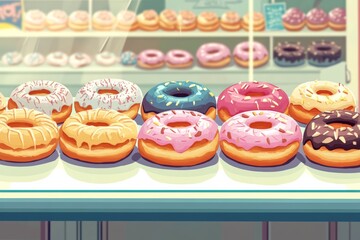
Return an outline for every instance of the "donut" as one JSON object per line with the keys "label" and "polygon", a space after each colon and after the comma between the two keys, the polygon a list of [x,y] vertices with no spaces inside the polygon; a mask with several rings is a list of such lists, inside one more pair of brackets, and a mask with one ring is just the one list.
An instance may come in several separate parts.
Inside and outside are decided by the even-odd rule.
{"label": "donut", "polygon": [[260,167],[270,167],[282,165],[286,163],[290,160],[297,154],[302,138],[302,134],[299,125],[290,117],[285,114],[273,111],[248,111],[234,116],[227,120],[222,126],[220,132],[220,145],[221,149],[225,155],[234,160],[243,164]]}
{"label": "donut", "polygon": [[291,8],[286,11],[286,12],[282,17],[283,26],[289,31],[299,31],[303,29],[305,27],[306,23],[306,16],[304,12],[298,8]]}
{"label": "donut", "polygon": [[223,30],[228,31],[237,31],[241,29],[241,18],[239,14],[237,12],[233,11],[229,11],[222,14],[220,21],[220,26]]}
{"label": "donut", "polygon": [[111,66],[119,62],[119,60],[117,56],[113,53],[106,51],[105,51],[96,55],[95,58],[96,63],[102,66]]}
{"label": "donut", "polygon": [[[233,51],[234,59],[234,60],[239,66],[248,68],[249,66],[249,42],[244,42],[237,44]],[[269,54],[267,49],[264,45],[259,42],[253,42],[253,64],[254,68],[260,67],[264,65],[268,62],[269,58]]]}
{"label": "donut", "polygon": [[295,43],[283,42],[282,43],[278,43],[278,44],[274,49],[274,51],[273,55],[274,61],[278,66],[285,67],[291,67],[303,65],[305,62],[305,49],[301,44],[300,42]]}
{"label": "donut", "polygon": [[338,31],[342,31],[346,30],[346,10],[343,8],[335,8],[329,12],[329,27],[333,30]]}
{"label": "donut", "polygon": [[155,31],[159,29],[159,17],[156,11],[152,10],[146,10],[137,16],[137,20],[140,28],[141,29],[145,31]]}
{"label": "donut", "polygon": [[68,21],[69,28],[73,30],[74,31],[85,31],[89,29],[89,15],[87,11],[79,10],[72,12],[69,17],[69,23]]}
{"label": "donut", "polygon": [[61,127],[59,132],[60,136],[60,147],[63,153],[70,157],[84,162],[95,163],[113,163],[123,159],[129,155],[135,147],[137,135],[137,126],[135,122],[125,115],[113,110],[95,109],[80,112],[68,118]]}
{"label": "donut", "polygon": [[69,63],[71,67],[75,68],[79,68],[84,67],[90,65],[92,60],[91,60],[90,56],[84,53],[76,52],[77,53],[73,53],[69,58]]}
{"label": "donut", "polygon": [[68,25],[68,16],[66,12],[62,10],[52,10],[47,14],[46,21],[47,29],[51,31],[58,31],[66,29]]}
{"label": "donut", "polygon": [[341,61],[342,53],[341,47],[338,45],[333,41],[326,41],[322,40],[324,41],[313,41],[312,44],[308,47],[307,52],[308,63],[311,65],[318,67],[326,67],[334,65],[340,62]]}
{"label": "donut", "polygon": [[50,53],[47,57],[47,63],[50,65],[57,67],[62,67],[67,65],[68,63],[68,55],[63,52],[59,51],[55,51],[57,52]]}
{"label": "donut", "polygon": [[196,29],[197,25],[197,19],[195,14],[191,11],[187,10],[182,10],[184,11],[180,11],[177,17],[177,30],[182,31],[191,31]]}
{"label": "donut", "polygon": [[196,111],[206,115],[212,119],[216,119],[216,102],[215,95],[208,89],[202,85],[191,81],[172,81],[159,84],[151,88],[145,95],[142,101],[141,115],[144,121],[159,113],[170,110],[187,110]]}
{"label": "donut", "polygon": [[219,118],[224,122],[234,115],[239,114],[246,111],[259,110],[267,110],[274,111],[282,113],[286,113],[289,105],[289,99],[286,93],[281,89],[276,86],[266,82],[259,82],[255,81],[253,82],[241,82],[233,85],[225,89],[219,96],[217,105]]}
{"label": "donut", "polygon": [[2,62],[4,65],[11,66],[17,65],[21,63],[22,61],[22,57],[21,53],[20,53],[16,51],[12,51],[14,52],[9,52],[5,53],[2,57]]}
{"label": "donut", "polygon": [[[257,32],[258,31],[264,31],[265,29],[265,19],[262,13],[258,12],[254,12],[253,15],[253,31]],[[244,28],[244,30],[249,31],[249,24],[250,16],[248,12],[243,18],[242,24],[242,28]]]}
{"label": "donut", "polygon": [[173,110],[157,114],[146,121],[142,126],[139,132],[138,139],[138,147],[140,155],[146,159],[157,164],[177,167],[192,166],[203,163],[214,157],[218,148],[218,128],[216,122],[212,119],[198,112],[183,110]]}
{"label": "donut", "polygon": [[344,168],[347,167],[356,167],[360,166],[360,120],[359,113],[345,110],[335,110],[333,111],[326,111],[315,116],[309,123],[304,132],[303,145],[304,152],[308,159],[318,164],[330,167]]}
{"label": "donut", "polygon": [[45,114],[32,109],[11,109],[3,112],[0,116],[0,160],[5,161],[22,163],[40,160],[49,156],[54,152],[57,146],[59,138],[59,134],[57,125],[50,117]]}
{"label": "donut", "polygon": [[137,29],[138,29],[137,17],[135,12],[127,10],[123,10],[119,12],[116,17],[117,21],[117,28],[118,30],[127,31],[133,31]]}
{"label": "donut", "polygon": [[103,31],[110,31],[114,29],[115,23],[116,20],[114,15],[109,11],[101,10],[102,11],[98,11],[93,14],[92,22],[92,26],[94,30]]}
{"label": "donut", "polygon": [[307,13],[306,18],[306,22],[307,26],[310,30],[317,31],[323,30],[327,28],[328,26],[328,20],[329,22],[328,14],[322,9],[318,8],[314,8]]}
{"label": "donut", "polygon": [[6,100],[2,93],[0,91],[0,113],[2,113],[6,108],[6,104],[7,106]]}
{"label": "donut", "polygon": [[162,30],[169,31],[175,31],[177,28],[177,14],[174,10],[166,9],[160,13],[159,19],[159,23]]}
{"label": "donut", "polygon": [[131,51],[126,51],[121,54],[120,59],[122,64],[127,66],[130,65],[136,65],[137,63],[137,57],[135,53]]}
{"label": "donut", "polygon": [[30,53],[25,56],[23,61],[25,65],[30,66],[28,67],[33,67],[42,65],[45,61],[45,57],[41,54],[36,52],[32,53]]}
{"label": "donut", "polygon": [[225,45],[220,43],[206,43],[199,47],[196,54],[198,60],[200,65],[203,67],[210,68],[220,68],[224,67],[229,64],[231,60],[229,48]]}
{"label": "donut", "polygon": [[206,12],[202,12],[197,18],[197,26],[200,31],[204,31],[206,32],[211,31],[215,31],[219,28],[220,24],[220,22],[218,16],[217,17],[216,13],[208,11],[204,11]]}
{"label": "donut", "polygon": [[34,109],[38,111],[42,112],[50,116],[57,123],[62,123],[71,114],[72,110],[72,105],[73,99],[72,95],[69,90],[63,85],[59,83],[53,81],[43,80],[36,80],[34,81],[30,81],[22,84],[13,90],[10,96],[8,103],[8,109],[26,108],[30,109]]}
{"label": "donut", "polygon": [[33,9],[35,10],[31,10],[27,11],[24,17],[24,29],[28,31],[41,31],[45,29],[46,25],[46,15],[41,11],[37,9]]}
{"label": "donut", "polygon": [[294,89],[290,97],[290,101],[289,112],[290,116],[299,122],[307,124],[312,118],[322,112],[336,110],[347,110],[354,111],[356,107],[355,100],[353,95],[350,90],[340,83],[336,83],[327,81],[312,81],[301,84]]}
{"label": "donut", "polygon": [[97,79],[99,80],[94,80],[87,83],[82,87],[78,91],[75,98],[74,104],[76,112],[79,112],[92,109],[104,109],[108,110],[111,109],[119,112],[124,114],[133,119],[137,116],[142,98],[142,93],[139,87],[135,84],[131,82],[125,80],[117,79]]}
{"label": "donut", "polygon": [[165,59],[166,63],[169,68],[188,68],[192,66],[193,64],[193,56],[188,52],[184,50],[173,49],[175,50],[170,50],[166,55]]}
{"label": "donut", "polygon": [[155,69],[163,67],[165,63],[165,58],[164,54],[160,51],[155,49],[149,49],[141,52],[138,56],[137,63],[139,67],[146,69]]}

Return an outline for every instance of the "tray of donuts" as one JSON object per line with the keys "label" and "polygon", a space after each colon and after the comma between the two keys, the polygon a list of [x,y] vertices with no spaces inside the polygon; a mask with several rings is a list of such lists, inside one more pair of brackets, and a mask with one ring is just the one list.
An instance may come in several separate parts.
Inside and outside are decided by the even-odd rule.
{"label": "tray of donuts", "polygon": [[129,81],[118,79],[100,79],[89,82],[79,89],[74,99],[68,88],[60,83],[46,80],[37,80],[24,83],[13,90],[7,101],[1,94],[0,135],[0,161],[21,164],[36,161],[46,158],[54,152],[58,146],[63,155],[77,162],[96,164],[109,164],[119,162],[131,155],[135,147],[145,162],[174,168],[200,166],[211,160],[219,151],[234,163],[255,167],[275,167],[288,164],[302,151],[312,164],[334,168],[345,168],[360,166],[360,116],[356,110],[354,95],[343,84],[325,81],[306,82],[296,87],[290,97],[280,88],[265,82],[240,82],[225,89],[217,98],[206,86],[190,81],[172,81],[156,85],[144,95],[137,85]]}

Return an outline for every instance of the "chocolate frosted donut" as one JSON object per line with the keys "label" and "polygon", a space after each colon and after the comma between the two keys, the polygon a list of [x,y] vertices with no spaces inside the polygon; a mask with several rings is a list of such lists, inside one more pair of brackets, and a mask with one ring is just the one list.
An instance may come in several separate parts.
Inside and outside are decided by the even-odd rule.
{"label": "chocolate frosted donut", "polygon": [[323,165],[334,167],[352,167],[360,165],[360,118],[359,113],[345,110],[334,111],[324,112],[316,116],[310,121],[305,130],[303,141],[305,154],[310,160]]}
{"label": "chocolate frosted donut", "polygon": [[274,49],[274,62],[278,65],[284,67],[290,67],[303,65],[305,62],[305,49],[301,44],[300,42],[296,43],[292,43],[284,42],[283,43],[279,43]]}
{"label": "chocolate frosted donut", "polygon": [[332,42],[326,41],[322,40],[324,41],[315,42],[311,42],[313,43],[308,47],[307,52],[308,60],[309,64],[319,67],[326,67],[337,64],[337,63],[341,61],[342,51],[341,52],[341,47],[338,45],[333,41]]}

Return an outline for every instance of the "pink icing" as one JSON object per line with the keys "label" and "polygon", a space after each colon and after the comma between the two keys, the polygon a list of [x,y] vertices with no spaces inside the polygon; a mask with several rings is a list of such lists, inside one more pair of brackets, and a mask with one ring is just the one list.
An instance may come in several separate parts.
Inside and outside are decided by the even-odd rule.
{"label": "pink icing", "polygon": [[[235,57],[239,58],[244,61],[248,61],[249,59],[249,42],[242,42],[236,46],[233,53]],[[253,59],[255,60],[259,60],[264,59],[267,55],[268,57],[268,51],[264,45],[258,42],[254,42],[253,45]]]}
{"label": "pink icing", "polygon": [[[224,123],[220,131],[220,141],[224,140],[229,143],[231,143],[246,150],[249,150],[254,147],[271,148],[284,147],[294,142],[300,142],[302,139],[302,134],[300,128],[295,120],[285,114],[272,111],[250,111],[234,116]],[[272,127],[268,129],[259,129],[251,128],[249,125],[256,122],[267,122],[271,123]]]}
{"label": "pink icing", "polygon": [[302,11],[298,8],[291,8],[286,11],[286,12],[282,17],[283,22],[287,23],[288,24],[300,24],[304,22],[306,18],[306,17],[303,11]]}
{"label": "pink icing", "polygon": [[[142,126],[139,132],[138,139],[149,140],[153,141],[157,144],[163,146],[170,144],[176,152],[181,153],[187,150],[195,143],[204,140],[212,141],[218,132],[218,127],[215,121],[205,115],[194,111],[173,110],[171,111],[167,111],[156,115],[148,119]],[[170,123],[174,123],[176,122],[187,122],[192,125],[185,127],[174,127],[166,126]]]}
{"label": "pink icing", "polygon": [[312,24],[319,25],[324,24],[328,22],[328,14],[322,9],[318,8],[314,8],[308,12],[306,17],[308,22]]}
{"label": "pink icing", "polygon": [[223,44],[217,43],[209,43],[202,45],[198,50],[196,55],[199,61],[203,63],[210,62],[215,62],[220,61],[230,56],[230,51],[228,47]]}
{"label": "pink icing", "polygon": [[172,64],[186,64],[192,61],[193,61],[193,56],[188,52],[183,50],[179,50],[175,49],[168,52],[166,56],[166,61]]}
{"label": "pink icing", "polygon": [[141,52],[138,56],[138,60],[142,62],[143,63],[153,65],[158,64],[164,61],[165,57],[163,53],[161,51],[153,49],[148,49],[150,50],[145,50]]}
{"label": "pink icing", "polygon": [[332,23],[339,24],[346,24],[346,10],[342,8],[336,8],[329,12],[329,19]]}
{"label": "pink icing", "polygon": [[[231,116],[247,111],[256,110],[271,110],[279,112],[285,112],[289,104],[289,99],[286,93],[282,90],[276,86],[269,83],[263,82],[241,82],[231,86],[226,89],[219,95],[218,100],[217,107],[219,110],[224,109],[228,111]],[[260,96],[247,96],[251,93],[257,93],[262,95]]]}

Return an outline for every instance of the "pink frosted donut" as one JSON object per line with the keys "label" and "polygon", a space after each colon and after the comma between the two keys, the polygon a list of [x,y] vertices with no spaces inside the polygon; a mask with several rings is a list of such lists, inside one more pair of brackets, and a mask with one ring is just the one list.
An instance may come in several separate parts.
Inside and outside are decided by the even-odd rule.
{"label": "pink frosted donut", "polygon": [[338,31],[347,29],[346,28],[346,10],[343,8],[336,8],[329,12],[329,26],[334,30],[338,30]]}
{"label": "pink frosted donut", "polygon": [[218,110],[218,114],[221,120],[224,121],[235,115],[246,111],[257,110],[270,110],[279,112],[283,113],[286,112],[289,105],[289,99],[286,93],[281,89],[276,86],[269,83],[263,82],[241,82],[233,85],[227,88],[219,95],[218,100],[217,106]]}
{"label": "pink frosted donut", "polygon": [[306,18],[308,28],[315,31],[322,30],[326,28],[327,28],[329,19],[328,14],[322,9],[318,8],[314,8],[307,13]]}
{"label": "pink frosted donut", "polygon": [[150,50],[145,50],[141,52],[138,56],[138,62],[137,62],[139,67],[147,69],[153,69],[160,68],[164,66],[165,58],[164,54],[160,51],[155,49],[148,49]]}
{"label": "pink frosted donut", "polygon": [[238,162],[254,166],[275,166],[284,164],[297,154],[302,138],[302,134],[300,128],[295,120],[285,114],[273,111],[249,111],[237,115],[231,118],[222,125],[220,132],[220,145],[224,154]]}
{"label": "pink frosted donut", "polygon": [[24,17],[24,26],[26,30],[31,31],[39,31],[44,30],[44,29],[46,26],[46,16],[42,11],[35,9],[34,10],[30,10],[27,12],[26,13]]}
{"label": "pink frosted donut", "polygon": [[286,12],[282,17],[283,24],[286,29],[290,31],[298,31],[302,29],[305,26],[306,22],[306,17],[303,11],[302,11],[298,8],[291,8],[286,11]]}
{"label": "pink frosted donut", "polygon": [[192,66],[193,62],[193,56],[188,52],[183,50],[179,50],[175,49],[168,52],[165,59],[166,62],[168,67],[171,68],[187,68]]}
{"label": "pink frosted donut", "polygon": [[230,52],[229,48],[225,45],[220,43],[206,43],[208,44],[203,44],[197,51],[196,55],[199,62],[203,67],[214,68],[218,68],[223,67],[229,64],[231,59],[230,56]]}
{"label": "pink frosted donut", "polygon": [[[233,53],[235,62],[240,66],[248,68],[249,64],[249,42],[241,42],[243,43],[239,43],[234,49]],[[269,55],[268,51],[264,45],[258,42],[254,42],[253,45],[253,59],[254,67],[259,67],[267,63],[269,59]]]}
{"label": "pink frosted donut", "polygon": [[218,146],[218,128],[216,122],[202,113],[184,110],[173,110],[160,113],[148,119],[141,127],[138,137],[138,146],[140,155],[149,160],[158,164],[172,166],[191,166],[199,164],[211,159],[216,153]]}

